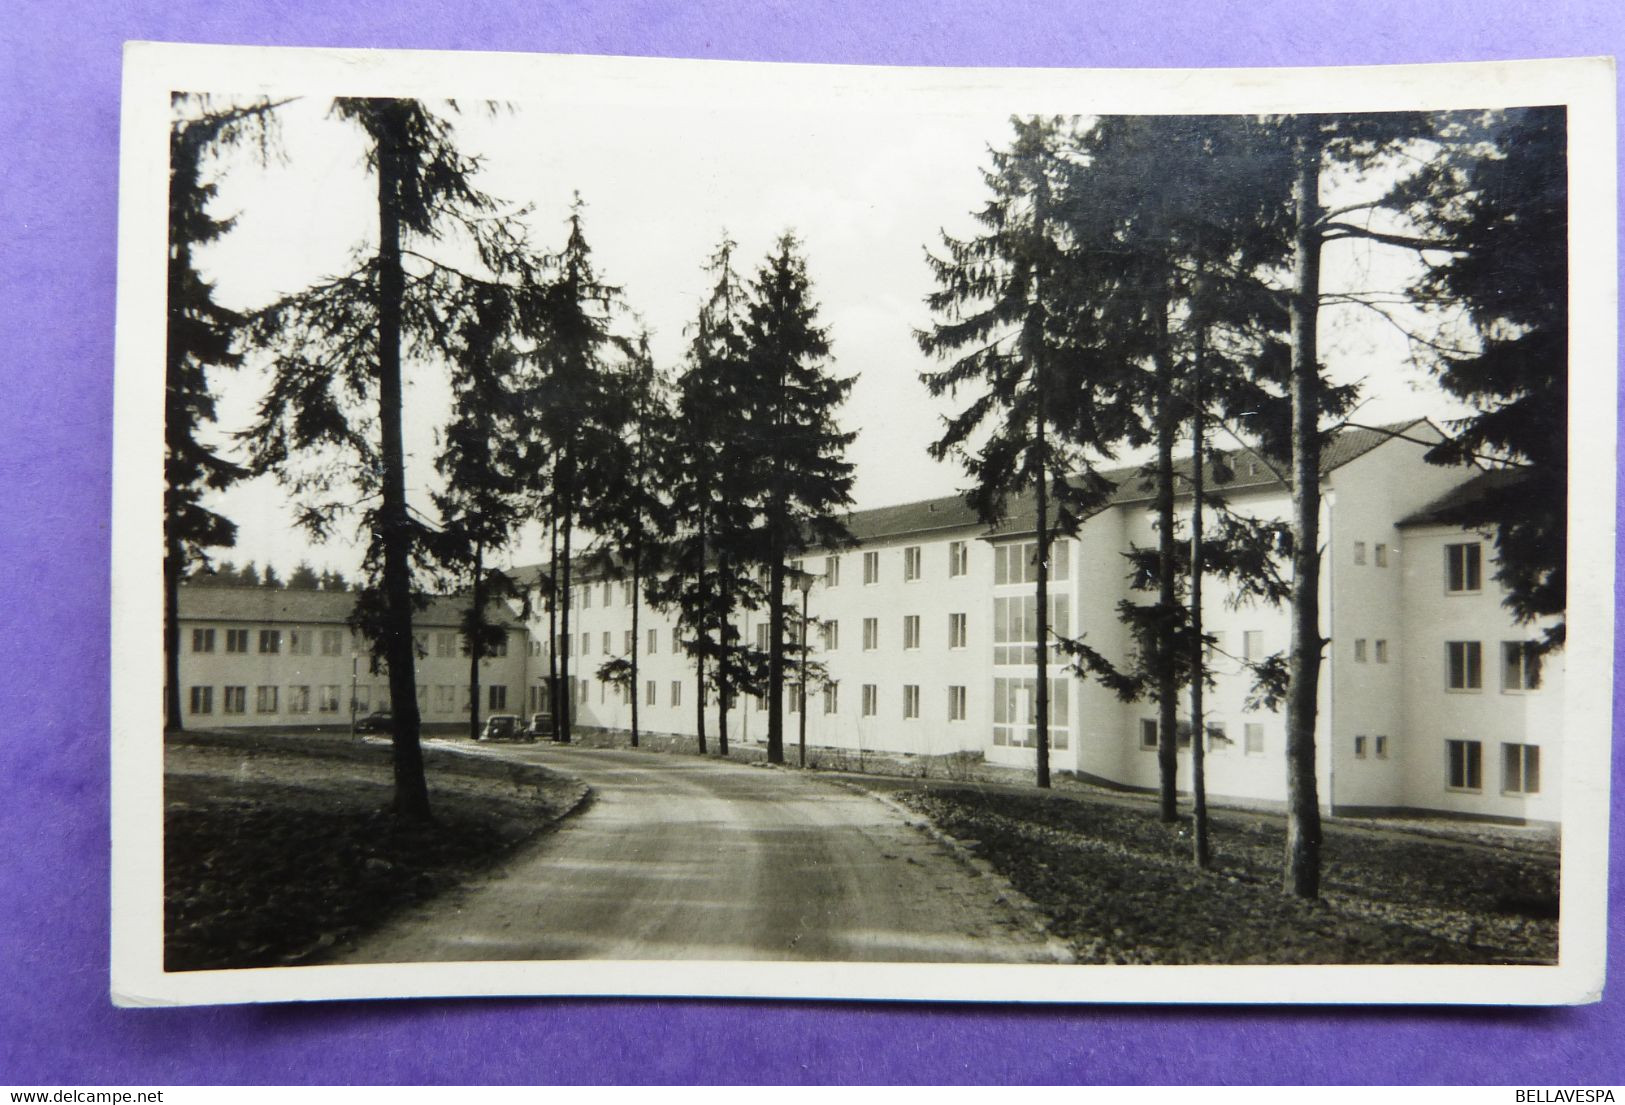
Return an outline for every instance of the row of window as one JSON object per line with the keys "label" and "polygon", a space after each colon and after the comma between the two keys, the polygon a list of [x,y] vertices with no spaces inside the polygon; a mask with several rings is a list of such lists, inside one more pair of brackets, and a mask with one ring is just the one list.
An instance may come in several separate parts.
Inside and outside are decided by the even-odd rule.
{"label": "row of window", "polygon": [[[995,585],[1003,585],[1035,582],[1037,578],[1037,541],[999,545],[995,550]],[[573,603],[577,609],[591,609],[596,601],[606,608],[612,606],[617,585],[622,605],[630,605],[634,597],[630,581],[604,580],[574,589]],[[955,540],[947,543],[946,575],[950,578],[967,576],[969,563],[969,541]],[[903,578],[906,583],[924,580],[927,574],[923,545],[903,547]],[[1063,582],[1070,577],[1069,544],[1063,540],[1051,544],[1050,579]],[[872,550],[861,553],[863,585],[877,585],[881,579],[880,550]],[[836,588],[841,584],[841,556],[832,555],[824,558],[824,571],[820,579],[825,588]],[[803,560],[790,563],[791,572],[804,573]]]}
{"label": "row of window", "polygon": [[[1540,793],[1540,746],[1530,744],[1502,742],[1502,788],[1503,793],[1531,795]],[[1447,784],[1450,789],[1468,791],[1482,791],[1482,742],[1474,740],[1448,740],[1446,744],[1447,766]]]}
{"label": "row of window", "polygon": [[[1481,541],[1449,543],[1444,546],[1445,592],[1455,594],[1476,593],[1482,589],[1483,567],[1483,552]],[[1372,548],[1372,564],[1383,569],[1389,565],[1391,547],[1384,543],[1376,543]],[[1353,545],[1353,564],[1363,566],[1368,563],[1366,541],[1356,541]]]}
{"label": "row of window", "polygon": [[[1235,746],[1229,734],[1227,721],[1208,719],[1204,724],[1206,739],[1205,748],[1210,751],[1225,751]],[[1243,750],[1245,755],[1262,755],[1265,751],[1264,726],[1260,723],[1247,722],[1243,727]],[[1142,750],[1153,751],[1158,747],[1159,722],[1155,719],[1141,718],[1139,725],[1139,745]],[[1190,721],[1179,721],[1176,728],[1176,743],[1179,748],[1188,748],[1192,738],[1192,727]]]}
{"label": "row of window", "polygon": [[[1376,567],[1388,567],[1390,547],[1384,543],[1377,543],[1374,547],[1374,561]],[[1355,541],[1353,549],[1353,563],[1362,566],[1367,564],[1367,544],[1363,541]]]}
{"label": "row of window", "polygon": [[[1537,690],[1540,685],[1540,660],[1537,646],[1531,641],[1502,641],[1501,646],[1501,690],[1505,693],[1519,693]],[[1446,685],[1450,691],[1479,691],[1483,685],[1482,643],[1478,641],[1446,641],[1447,676]]]}
{"label": "row of window", "polygon": [[[312,711],[312,692],[315,691],[315,711],[319,713],[339,713],[344,685],[289,685],[284,701],[279,684],[255,686],[254,713],[259,714],[304,714]],[[454,685],[435,686],[434,711],[441,713],[468,712],[472,699],[472,687],[462,685],[459,707],[458,687]],[[247,713],[248,687],[239,684],[220,687],[222,713],[229,715]],[[214,713],[214,686],[194,685],[189,689],[189,714],[208,715]],[[486,688],[488,709],[502,710],[507,708],[507,686],[491,685]],[[358,711],[372,710],[372,687],[361,685],[354,688],[353,707]],[[420,709],[428,709],[430,685],[418,684],[416,690]],[[388,687],[379,686],[376,708],[386,711],[390,706]]]}
{"label": "row of window", "polygon": [[[346,639],[352,635],[348,630],[332,628],[316,629],[296,627],[287,629],[261,628],[256,631],[245,628],[228,628],[217,632],[223,639],[224,651],[229,654],[245,654],[249,652],[252,635],[257,632],[257,653],[265,654],[311,655],[318,641],[322,656],[339,656],[345,654]],[[435,656],[442,658],[469,655],[469,646],[462,634],[457,632],[434,633]],[[216,651],[217,633],[215,628],[194,627],[191,636],[191,652],[196,653],[212,653]],[[417,654],[425,658],[429,655],[429,634],[423,633],[414,636]],[[508,651],[508,642],[505,634],[500,640],[492,643],[488,655],[504,658]]]}
{"label": "row of window", "polygon": [[[947,701],[947,717],[949,721],[965,721],[968,715],[968,690],[963,684],[946,687]],[[921,687],[915,683],[902,686],[901,717],[906,721],[921,717]],[[874,717],[880,714],[880,690],[878,684],[862,684],[860,688],[861,717]],[[836,715],[840,709],[840,683],[830,682],[823,685],[821,692],[823,714]],[[647,680],[644,685],[644,706],[660,707],[659,681]],[[786,690],[788,710],[797,714],[802,707],[804,693],[799,686],[788,686]],[[682,706],[683,681],[674,680],[669,683],[667,706],[674,708]],[[587,680],[577,682],[577,701],[584,704],[587,700]],[[766,695],[752,695],[757,712],[766,712],[768,701]],[[625,688],[618,685],[614,688],[618,702],[625,702]],[[532,688],[532,704],[541,701],[542,687]],[[605,700],[610,684],[600,683],[600,703]],[[1064,708],[1060,724],[1065,723]]]}

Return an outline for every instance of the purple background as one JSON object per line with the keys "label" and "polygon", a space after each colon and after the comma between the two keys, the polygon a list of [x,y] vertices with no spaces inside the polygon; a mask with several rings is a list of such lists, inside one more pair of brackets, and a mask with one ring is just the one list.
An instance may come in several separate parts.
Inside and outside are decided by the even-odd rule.
{"label": "purple background", "polygon": [[1544,1010],[1039,1008],[673,1001],[419,1001],[181,1010],[115,1010],[108,1002],[108,537],[120,49],[126,39],[259,44],[516,50],[872,64],[1144,67],[1352,64],[1625,53],[1625,15],[1613,0],[1385,0],[1334,6],[1295,0],[1172,0],[1161,4],[1026,0],[902,0],[886,5],[824,0],[653,2],[494,0],[372,2],[208,0],[13,0],[0,31],[0,496],[11,503],[0,528],[0,1083],[963,1082],[1561,1083],[1625,1081],[1625,928],[1620,919],[1625,790],[1615,756],[1610,1000],[1587,1008]]}

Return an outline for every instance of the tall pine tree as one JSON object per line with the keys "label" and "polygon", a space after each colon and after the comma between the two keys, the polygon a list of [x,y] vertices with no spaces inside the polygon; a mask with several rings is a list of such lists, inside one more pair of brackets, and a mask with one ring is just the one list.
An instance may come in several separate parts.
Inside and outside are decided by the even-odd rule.
{"label": "tall pine tree", "polygon": [[854,467],[844,459],[844,450],[857,436],[838,427],[835,413],[852,388],[852,378],[838,378],[828,371],[829,342],[819,325],[799,241],[787,232],[779,240],[753,282],[744,333],[748,365],[747,390],[741,398],[743,444],[749,464],[740,475],[756,478],[752,500],[757,517],[746,556],[765,578],[768,619],[766,689],[768,715],[767,758],[770,763],[784,763],[783,709],[786,648],[790,630],[786,601],[788,559],[812,547],[837,548],[852,540],[840,517],[850,505]]}

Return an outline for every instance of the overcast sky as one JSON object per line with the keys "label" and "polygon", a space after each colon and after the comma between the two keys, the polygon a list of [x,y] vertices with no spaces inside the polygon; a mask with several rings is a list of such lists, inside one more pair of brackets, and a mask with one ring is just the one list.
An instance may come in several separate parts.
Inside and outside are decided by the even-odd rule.
{"label": "overcast sky", "polygon": [[[989,145],[1003,145],[1011,131],[1005,114],[901,114],[877,103],[873,110],[771,110],[744,103],[708,111],[663,111],[659,103],[545,111],[519,103],[493,117],[478,111],[455,116],[461,147],[485,161],[480,184],[490,194],[533,209],[527,218],[537,245],[557,250],[573,192],[586,200],[585,229],[602,277],[624,288],[626,301],[651,330],[655,357],[668,370],[679,366],[688,326],[708,285],[703,266],[725,229],[739,245],[737,268],[748,277],[784,229],[800,235],[837,372],[857,379],[840,419],[859,434],[848,456],[856,465],[855,505],[864,508],[953,493],[966,483],[958,465],[931,461],[925,449],[940,433],[942,419],[966,400],[931,400],[917,376],[934,365],[916,346],[912,331],[930,320],[922,300],[934,287],[923,255],[944,229],[963,235],[986,195],[980,174]],[[248,310],[350,268],[355,249],[375,240],[376,186],[363,170],[363,144],[353,127],[328,117],[326,100],[305,100],[281,109],[281,157],[265,167],[239,152],[226,160],[216,214],[236,214],[234,230],[199,258],[224,305]],[[1366,381],[1362,422],[1460,413],[1408,359],[1407,343],[1396,328],[1361,309],[1328,308],[1322,315],[1322,356],[1338,379]],[[361,559],[348,525],[324,545],[312,545],[296,527],[286,493],[271,478],[260,478],[218,495],[213,505],[239,525],[238,545],[220,558],[273,564],[285,575],[300,559],[352,573]],[[435,431],[446,419],[448,392],[438,366],[409,365],[406,410],[410,495],[423,508],[434,477]],[[1328,248],[1324,275],[1327,290],[1398,288],[1413,262],[1380,247],[1342,241]],[[222,435],[246,427],[265,385],[265,373],[252,368],[215,375]],[[540,558],[540,532],[532,525],[509,555],[517,563]]]}

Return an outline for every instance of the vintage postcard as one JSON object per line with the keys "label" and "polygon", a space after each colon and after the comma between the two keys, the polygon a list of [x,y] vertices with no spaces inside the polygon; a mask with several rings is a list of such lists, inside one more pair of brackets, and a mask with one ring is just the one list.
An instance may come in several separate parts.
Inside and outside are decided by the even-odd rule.
{"label": "vintage postcard", "polygon": [[112,999],[127,1006],[428,995],[667,995],[971,1001],[1569,1003],[1597,1000],[1603,984],[1615,557],[1616,327],[1614,71],[1609,59],[1292,71],[923,70],[582,57],[130,45],[125,56],[114,502]]}

